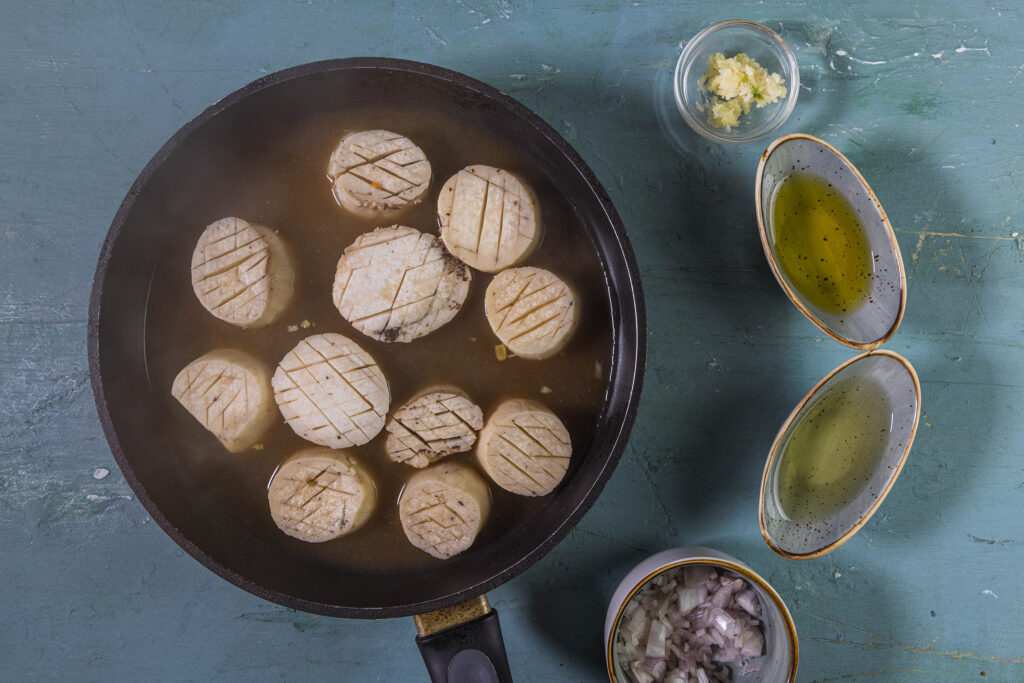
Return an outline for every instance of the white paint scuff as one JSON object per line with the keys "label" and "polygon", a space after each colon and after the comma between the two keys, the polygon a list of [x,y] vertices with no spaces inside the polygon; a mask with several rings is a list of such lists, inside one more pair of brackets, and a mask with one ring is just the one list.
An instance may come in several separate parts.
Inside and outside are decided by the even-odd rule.
{"label": "white paint scuff", "polygon": [[92,475],[94,479],[99,480],[105,479],[110,474],[110,470],[106,468],[100,467],[96,468]]}
{"label": "white paint scuff", "polygon": [[880,65],[888,62],[885,60],[880,60],[876,61],[870,60],[864,60],[854,57],[848,53],[845,49],[839,49],[834,53],[839,56],[843,56],[847,57],[852,61],[867,65]]}
{"label": "white paint scuff", "polygon": [[87,494],[85,499],[91,502],[101,502],[115,500],[132,500],[131,495],[107,495]]}
{"label": "white paint scuff", "polygon": [[971,51],[975,51],[984,52],[990,56],[989,48],[986,40],[986,46],[979,48],[975,48],[967,47],[965,43],[962,43],[960,47],[957,48],[953,51],[957,54]]}

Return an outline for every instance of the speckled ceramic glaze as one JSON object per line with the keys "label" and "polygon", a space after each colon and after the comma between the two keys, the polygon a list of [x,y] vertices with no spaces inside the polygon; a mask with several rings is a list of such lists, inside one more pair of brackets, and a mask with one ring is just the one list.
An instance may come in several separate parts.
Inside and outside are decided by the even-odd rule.
{"label": "speckled ceramic glaze", "polygon": [[[776,139],[764,152],[757,172],[755,198],[758,225],[765,254],[776,279],[793,302],[811,321],[831,337],[850,347],[866,350],[880,346],[895,332],[902,318],[906,300],[906,284],[903,263],[894,232],[882,207],[864,179],[852,164],[837,150],[820,139],[804,134],[793,134]],[[794,287],[780,267],[775,249],[776,235],[773,224],[773,203],[783,181],[793,173],[810,173],[824,179],[849,201],[863,223],[871,253],[872,275],[868,300],[856,310],[840,314],[833,313],[817,307]]]}
{"label": "speckled ceramic glaze", "polygon": [[629,679],[623,672],[614,655],[614,635],[618,628],[625,605],[640,589],[661,572],[685,565],[706,564],[730,570],[744,578],[755,591],[762,609],[762,626],[765,638],[767,661],[760,670],[734,679],[740,683],[782,683],[795,681],[798,659],[798,644],[795,626],[788,609],[779,594],[759,575],[739,560],[719,551],[704,547],[681,547],[660,552],[645,559],[628,573],[615,590],[606,614],[604,636],[606,662],[609,680],[615,683],[628,683]]}
{"label": "speckled ceramic glaze", "polygon": [[[870,517],[880,505],[896,480],[905,462],[914,438],[919,420],[921,396],[918,378],[911,364],[900,355],[886,350],[875,350],[855,357],[841,364],[808,393],[785,422],[773,444],[765,466],[760,495],[760,526],[764,540],[779,554],[792,559],[809,559],[829,553],[850,538]],[[779,485],[782,456],[797,426],[829,391],[841,383],[849,387],[865,380],[884,391],[888,428],[887,433],[866,435],[881,440],[881,456],[866,479],[849,488],[851,499],[836,512],[816,518],[791,519],[780,502]],[[821,458],[834,457],[834,452],[822,451]]]}

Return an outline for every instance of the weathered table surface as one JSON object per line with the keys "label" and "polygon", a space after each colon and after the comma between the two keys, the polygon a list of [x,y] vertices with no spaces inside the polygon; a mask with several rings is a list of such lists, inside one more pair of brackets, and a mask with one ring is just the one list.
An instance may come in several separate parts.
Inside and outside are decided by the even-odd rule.
{"label": "weathered table surface", "polygon": [[[444,3],[12,3],[0,7],[0,645],[5,679],[414,680],[425,679],[410,619],[363,623],[312,616],[262,601],[216,577],[185,554],[149,519],[114,465],[96,418],[85,364],[86,306],[96,255],[114,212],[135,176],[166,138],[211,102],[267,72],[317,59],[362,55],[398,56],[458,69],[513,95],[557,128],[595,169],[623,215],[643,272],[650,323],[650,356],[641,413],[628,449],[600,500],[574,532],[539,564],[489,595],[501,614],[513,670],[522,681],[601,680],[601,629],[608,597],[626,570],[649,553],[682,544],[707,544],[740,557],[767,577],[790,604],[800,635],[800,680],[1024,680],[1024,425],[1021,409],[1024,363],[1024,220],[1021,183],[1024,166],[1024,15],[1016,2],[961,3],[939,0],[915,10],[896,2],[679,3],[668,0],[550,4],[515,0],[459,0]],[[853,540],[825,558],[800,563],[777,558],[758,536],[756,502],[764,456],[781,421],[812,384],[852,352],[820,335],[785,298],[766,266],[753,222],[753,173],[763,144],[731,149],[698,141],[679,124],[667,87],[680,43],[714,20],[740,17],[764,21],[796,49],[803,76],[799,104],[784,130],[818,134],[848,155],[873,185],[897,230],[910,281],[907,315],[888,347],[908,356],[923,379],[924,416],[909,462],[882,509]]]}

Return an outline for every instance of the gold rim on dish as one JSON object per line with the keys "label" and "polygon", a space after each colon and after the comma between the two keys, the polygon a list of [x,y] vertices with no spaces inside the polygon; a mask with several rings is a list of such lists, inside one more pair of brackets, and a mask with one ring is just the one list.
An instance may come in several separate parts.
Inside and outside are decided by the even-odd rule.
{"label": "gold rim on dish", "polygon": [[[775,553],[788,559],[801,560],[813,559],[829,553],[842,545],[864,526],[884,501],[900,474],[906,462],[917,432],[921,411],[921,390],[919,378],[915,370],[908,360],[898,353],[884,349],[875,349],[855,356],[840,364],[814,386],[797,405],[783,424],[773,442],[763,472],[758,505],[759,526],[763,539]],[[819,549],[808,553],[792,553],[781,548],[774,542],[767,530],[764,515],[766,488],[769,470],[780,455],[778,451],[782,438],[790,428],[799,413],[821,388],[840,372],[849,366],[870,356],[888,356],[899,362],[912,378],[917,402],[917,407],[912,426],[901,456],[893,474],[874,502],[852,527],[835,540]]]}
{"label": "gold rim on dish", "polygon": [[[896,239],[895,232],[882,206],[871,187],[853,164],[837,149],[820,138],[805,133],[795,133],[782,136],[771,142],[762,155],[756,172],[755,193],[756,216],[761,243],[770,267],[775,278],[793,304],[813,323],[823,332],[838,342],[852,348],[865,351],[878,348],[893,336],[901,323],[905,311],[907,291],[906,273],[900,249]],[[821,145],[829,150],[851,169],[865,189],[868,196],[878,209],[882,222],[885,227],[895,258],[899,274],[900,298],[897,314],[889,330],[879,339],[868,342],[856,342],[841,336],[829,328],[804,306],[782,275],[768,240],[767,223],[762,209],[761,194],[762,181],[765,166],[772,153],[785,142],[797,139],[807,140]]]}

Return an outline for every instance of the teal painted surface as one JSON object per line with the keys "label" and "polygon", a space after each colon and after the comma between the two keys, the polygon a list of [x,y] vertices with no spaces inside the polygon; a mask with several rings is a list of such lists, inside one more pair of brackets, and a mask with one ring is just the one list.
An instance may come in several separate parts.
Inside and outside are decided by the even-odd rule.
{"label": "teal painted surface", "polygon": [[[488,82],[527,104],[566,136],[604,181],[628,228],[642,268],[650,318],[650,360],[642,410],[629,449],[598,503],[566,541],[532,569],[489,595],[500,612],[513,668],[521,681],[601,680],[601,629],[606,602],[622,574],[648,553],[682,544],[707,544],[736,555],[762,573],[789,602],[801,637],[800,681],[859,680],[1024,680],[1024,418],[1024,218],[1021,183],[1024,166],[1024,17],[1017,3],[934,3],[916,10],[880,0],[858,3],[546,3],[469,0],[439,3],[4,3],[0,9],[0,551],[0,656],[7,679],[307,680],[399,681],[424,679],[410,619],[354,623],[302,614],[260,600],[217,578],[179,550],[147,516],[114,466],[94,413],[85,360],[85,310],[96,255],[111,218],[134,177],[168,137],[209,103],[267,72],[317,59],[361,55],[395,56],[440,64]],[[741,17],[764,21],[796,48],[805,86],[786,131],[819,134],[847,154],[872,184],[897,230],[910,280],[906,319],[888,347],[908,356],[922,377],[925,415],[907,467],[882,509],[853,540],[825,558],[797,564],[774,556],[758,536],[756,502],[764,456],[783,418],[814,382],[852,353],[824,337],[784,299],[765,264],[753,221],[753,174],[762,145],[726,149],[698,141],[677,123],[667,86],[680,43],[713,21]]]}

